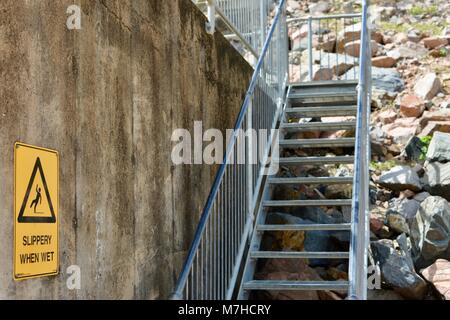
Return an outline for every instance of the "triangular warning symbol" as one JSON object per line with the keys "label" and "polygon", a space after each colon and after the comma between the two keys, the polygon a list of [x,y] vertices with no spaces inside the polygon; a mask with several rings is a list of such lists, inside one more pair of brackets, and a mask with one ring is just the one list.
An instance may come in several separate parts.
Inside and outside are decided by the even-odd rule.
{"label": "triangular warning symbol", "polygon": [[[39,157],[38,157],[34,166],[32,173],[25,195],[19,214],[18,219],[18,223],[55,223],[56,219],[50,195],[44,173],[42,167],[41,162]],[[51,216],[41,217],[43,216],[24,216],[25,211],[30,193],[34,184],[35,177],[38,170],[40,175],[44,189],[48,204],[50,210]]]}

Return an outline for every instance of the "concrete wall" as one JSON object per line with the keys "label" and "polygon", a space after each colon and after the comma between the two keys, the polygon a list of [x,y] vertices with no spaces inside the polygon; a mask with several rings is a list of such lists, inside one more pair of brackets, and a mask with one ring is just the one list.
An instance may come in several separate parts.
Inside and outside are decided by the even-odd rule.
{"label": "concrete wall", "polygon": [[[204,32],[205,19],[189,0],[59,0],[1,0],[0,5],[0,298],[17,299],[27,298],[98,299],[148,299],[167,298],[173,288],[194,232],[202,208],[210,188],[215,169],[207,166],[173,166],[170,157],[173,145],[170,140],[174,128],[193,128],[193,120],[203,120],[204,127],[231,128],[241,104],[252,70],[219,33],[212,37]],[[60,276],[17,282],[13,281],[13,145],[16,140],[58,150],[60,154]],[[73,264],[81,266],[82,290],[70,292],[66,287],[66,268]],[[74,3],[82,7],[82,31],[66,29],[67,7]]]}

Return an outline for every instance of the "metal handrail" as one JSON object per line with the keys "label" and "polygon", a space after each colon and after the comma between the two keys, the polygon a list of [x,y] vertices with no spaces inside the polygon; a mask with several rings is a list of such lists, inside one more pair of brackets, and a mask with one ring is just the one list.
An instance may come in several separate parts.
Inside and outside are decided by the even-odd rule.
{"label": "metal handrail", "polygon": [[[287,30],[280,29],[285,26],[285,4],[286,0],[280,0],[277,9],[276,13],[263,46],[242,106],[234,126],[234,132],[228,145],[223,159],[223,163],[220,165],[204,208],[185,262],[179,277],[173,294],[171,299],[180,299],[184,298],[183,291],[185,290],[189,276],[193,268],[194,260],[198,257],[199,251],[209,220],[214,209],[215,202],[219,196],[220,199],[219,189],[224,180],[227,167],[230,163],[233,156],[238,138],[238,130],[244,127],[245,119],[252,124],[252,103],[255,93],[255,89],[264,78],[264,87],[271,87],[273,80],[270,75],[273,69],[277,69],[277,85],[276,89],[268,91],[276,91],[276,97],[271,97],[277,105],[276,110],[270,118],[270,125],[275,126],[276,120],[271,118],[276,118],[279,114],[287,81],[287,57],[283,57],[282,47],[287,45]],[[233,292],[233,287],[238,274],[248,237],[251,230],[252,218],[254,208],[252,208],[255,196],[259,178],[254,179],[251,172],[247,173],[247,179],[250,180],[246,187],[248,192],[246,202],[248,205],[248,210],[243,233],[240,236],[239,248],[228,286],[222,279],[219,284],[221,293],[219,294],[200,296],[202,298],[212,299],[217,298],[225,298],[230,299]],[[269,70],[264,70],[265,61],[269,50],[274,57],[273,49],[277,50],[277,57],[283,59],[276,67],[270,65]],[[278,30],[276,48],[270,47],[276,30]],[[253,150],[253,146],[250,145],[246,150],[246,160]],[[196,282],[200,282],[198,278],[202,276],[197,275]],[[227,197],[226,192],[222,197]],[[224,286],[228,287],[224,290]],[[226,290],[226,294],[222,293]]]}
{"label": "metal handrail", "polygon": [[370,118],[371,92],[371,36],[369,28],[369,0],[362,0],[361,46],[360,55],[360,72],[358,88],[357,119],[354,171],[354,177],[352,199],[352,234],[350,246],[349,281],[350,285],[349,290],[348,299],[367,300],[367,258],[369,227],[369,170],[370,148],[369,128]]}
{"label": "metal handrail", "polygon": [[[308,60],[307,63],[307,76],[308,81],[316,81],[314,78],[314,62],[315,56],[313,56],[313,22],[318,23],[319,34],[322,26],[324,26],[326,31],[330,27],[332,28],[334,23],[336,40],[337,40],[339,23],[341,23],[345,31],[345,24],[348,19],[362,19],[362,13],[352,13],[350,14],[338,14],[314,16],[310,15],[306,16],[287,19],[287,23],[293,25],[304,24],[308,26],[307,39],[307,45],[306,52]],[[345,51],[339,52],[336,47],[335,53],[327,52],[326,54],[321,48],[317,52],[319,60],[319,69],[336,69],[336,74],[342,68],[339,65],[339,61],[343,64],[351,63],[357,59],[350,55]],[[353,75],[347,73],[348,70],[344,66],[345,80],[349,80],[348,78],[353,76],[356,80],[356,72],[353,72]],[[331,55],[333,55],[335,60],[335,65],[333,66],[330,62]],[[328,55],[328,64],[326,61],[322,64],[322,57]],[[353,34],[355,34],[355,23],[351,23],[348,27],[353,27]],[[300,74],[300,78],[305,77],[301,74],[302,66],[301,62],[299,68]],[[322,43],[324,39],[329,39],[328,36],[321,35]],[[353,41],[358,40],[355,36]],[[298,49],[292,51],[303,51]],[[341,75],[335,74],[338,78]],[[295,79],[292,83],[296,83]],[[336,41],[336,46],[339,44]],[[341,59],[338,57],[343,56]]]}

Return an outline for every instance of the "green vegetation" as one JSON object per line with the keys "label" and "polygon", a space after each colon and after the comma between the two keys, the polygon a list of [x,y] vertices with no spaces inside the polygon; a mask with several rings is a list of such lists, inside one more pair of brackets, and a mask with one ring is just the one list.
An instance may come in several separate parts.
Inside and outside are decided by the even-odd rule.
{"label": "green vegetation", "polygon": [[382,22],[381,24],[381,28],[386,31],[393,31],[398,33],[400,32],[407,33],[408,29],[412,28],[419,31],[419,32],[428,33],[431,35],[437,36],[441,34],[444,28],[445,27],[440,25],[429,23],[424,23],[424,22],[409,24],[399,24],[388,22]]}
{"label": "green vegetation", "polygon": [[427,15],[433,15],[437,13],[438,11],[438,7],[435,5],[431,5],[433,6],[426,6],[428,7],[422,6],[414,6],[409,10],[409,14],[416,16],[429,14]]}
{"label": "green vegetation", "polygon": [[425,137],[421,137],[420,139],[423,145],[421,149],[421,154],[419,159],[421,160],[425,160],[429,145],[432,139],[432,136],[423,136]]}
{"label": "green vegetation", "polygon": [[388,161],[381,162],[375,161],[371,161],[370,165],[370,169],[373,170],[383,171],[387,171],[391,169],[396,166],[396,162],[393,160],[386,160]]}

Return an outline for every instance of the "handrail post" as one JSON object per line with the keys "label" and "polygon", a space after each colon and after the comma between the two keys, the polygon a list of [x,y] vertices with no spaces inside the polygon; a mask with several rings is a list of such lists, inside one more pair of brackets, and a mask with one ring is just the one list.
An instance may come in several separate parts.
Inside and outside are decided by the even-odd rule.
{"label": "handrail post", "polygon": [[207,13],[208,21],[206,27],[206,29],[207,33],[212,34],[216,33],[215,32],[215,10],[216,6],[215,4],[215,0],[207,0],[208,5],[207,9]]}
{"label": "handrail post", "polygon": [[245,134],[247,138],[246,149],[246,155],[247,153],[246,161],[247,161],[246,165],[247,177],[246,181],[247,197],[247,213],[248,217],[252,217],[253,187],[253,160],[254,162],[253,155],[253,149],[254,151],[253,145],[254,141],[253,140],[252,129],[253,125],[252,122],[253,102],[251,98],[248,105],[246,124],[246,132]]}
{"label": "handrail post", "polygon": [[313,39],[312,20],[312,16],[309,16],[308,19],[308,69],[309,81],[313,81],[313,55],[312,57],[313,51]]}
{"label": "handrail post", "polygon": [[363,0],[361,36],[360,69],[358,88],[358,98],[357,121],[355,154],[354,171],[354,178],[352,198],[352,233],[350,247],[349,280],[350,284],[349,289],[348,299],[357,300],[367,300],[367,252],[369,241],[368,231],[369,215],[369,168],[370,146],[369,130],[370,116],[371,68],[370,31],[368,27],[368,0]]}

